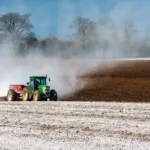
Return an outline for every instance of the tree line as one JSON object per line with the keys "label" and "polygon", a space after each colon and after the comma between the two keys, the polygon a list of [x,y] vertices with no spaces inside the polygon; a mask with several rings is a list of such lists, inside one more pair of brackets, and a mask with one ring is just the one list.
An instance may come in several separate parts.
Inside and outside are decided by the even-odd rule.
{"label": "tree line", "polygon": [[126,20],[117,25],[108,19],[104,18],[100,19],[97,21],[93,21],[87,18],[82,17],[78,17],[73,20],[70,24],[69,29],[73,32],[69,39],[62,39],[51,36],[47,37],[44,39],[38,39],[33,32],[34,27],[31,23],[30,18],[31,14],[26,14],[22,15],[18,13],[14,12],[9,13],[5,14],[0,17],[0,44],[10,42],[14,45],[12,50],[15,55],[26,56],[30,53],[39,53],[44,56],[67,57],[67,58],[74,57],[95,57],[99,58],[116,57],[141,57],[150,56],[150,47],[149,40],[150,38],[148,32],[145,37],[139,36],[138,31],[135,26],[132,20]]}

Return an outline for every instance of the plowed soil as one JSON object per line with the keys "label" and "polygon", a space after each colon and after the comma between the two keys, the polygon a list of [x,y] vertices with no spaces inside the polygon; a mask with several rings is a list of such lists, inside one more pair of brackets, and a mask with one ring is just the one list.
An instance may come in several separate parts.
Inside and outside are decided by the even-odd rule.
{"label": "plowed soil", "polygon": [[101,66],[95,71],[91,73],[85,75],[79,78],[81,78],[86,82],[85,86],[82,90],[78,91],[73,94],[62,99],[62,100],[69,101],[104,101],[133,102],[150,102],[150,60],[124,60],[120,61],[110,61],[105,63],[105,62],[102,63],[103,67]]}

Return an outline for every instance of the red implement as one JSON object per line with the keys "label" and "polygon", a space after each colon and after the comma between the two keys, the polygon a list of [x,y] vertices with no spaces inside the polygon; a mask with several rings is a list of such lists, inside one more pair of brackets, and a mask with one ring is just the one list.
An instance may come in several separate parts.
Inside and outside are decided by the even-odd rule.
{"label": "red implement", "polygon": [[17,94],[21,94],[22,91],[25,86],[26,85],[12,84],[14,85],[10,85],[9,88],[10,89],[14,90]]}

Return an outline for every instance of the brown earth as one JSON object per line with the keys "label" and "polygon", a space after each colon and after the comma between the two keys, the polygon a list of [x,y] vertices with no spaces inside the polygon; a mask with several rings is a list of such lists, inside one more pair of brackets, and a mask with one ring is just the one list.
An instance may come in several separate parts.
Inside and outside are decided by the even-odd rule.
{"label": "brown earth", "polygon": [[0,99],[0,101],[6,101],[6,96],[1,96]]}
{"label": "brown earth", "polygon": [[81,77],[86,83],[86,85],[82,90],[78,91],[72,95],[70,96],[65,97],[61,100],[70,101],[112,101],[139,102],[150,102],[150,60],[123,60],[121,61],[110,61],[104,62],[102,63],[103,67],[103,70],[102,67],[101,67],[94,72],[91,73]]}

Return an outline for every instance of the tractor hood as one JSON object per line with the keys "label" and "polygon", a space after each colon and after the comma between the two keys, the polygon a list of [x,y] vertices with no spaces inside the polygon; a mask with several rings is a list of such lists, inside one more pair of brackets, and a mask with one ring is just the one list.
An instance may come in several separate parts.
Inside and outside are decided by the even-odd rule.
{"label": "tractor hood", "polygon": [[38,89],[41,93],[44,93],[45,89],[49,89],[50,91],[50,86],[46,85],[40,85],[39,84]]}

